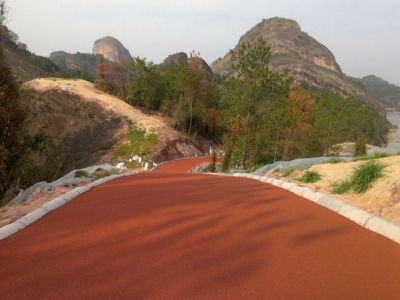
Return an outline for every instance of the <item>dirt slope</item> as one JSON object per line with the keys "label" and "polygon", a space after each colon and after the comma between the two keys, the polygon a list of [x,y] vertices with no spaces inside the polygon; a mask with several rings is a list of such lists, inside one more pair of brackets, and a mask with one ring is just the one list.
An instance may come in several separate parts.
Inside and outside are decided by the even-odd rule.
{"label": "dirt slope", "polygon": [[[322,179],[312,184],[301,183],[294,178],[301,177],[303,172],[297,171],[293,172],[289,177],[280,177],[281,180],[292,182],[302,186],[306,186],[312,189],[340,200],[346,203],[362,209],[372,214],[383,218],[400,225],[400,156],[392,156],[376,160],[387,166],[383,170],[384,176],[373,183],[365,193],[361,194],[351,193],[342,195],[332,194],[332,184],[342,182],[350,177],[355,167],[366,162],[365,161],[331,164],[324,164],[312,166],[309,170],[318,172]],[[273,172],[268,176],[273,176]]]}
{"label": "dirt slope", "polygon": [[167,125],[165,121],[161,117],[153,116],[149,116],[134,108],[120,99],[111,95],[105,93],[95,88],[93,83],[82,80],[68,80],[52,78],[42,78],[38,79],[35,79],[25,83],[24,85],[39,91],[56,90],[61,90],[70,92],[81,96],[84,100],[96,102],[100,104],[106,109],[110,110],[122,116],[125,116],[135,122],[135,125],[147,131],[152,131],[157,130]]}

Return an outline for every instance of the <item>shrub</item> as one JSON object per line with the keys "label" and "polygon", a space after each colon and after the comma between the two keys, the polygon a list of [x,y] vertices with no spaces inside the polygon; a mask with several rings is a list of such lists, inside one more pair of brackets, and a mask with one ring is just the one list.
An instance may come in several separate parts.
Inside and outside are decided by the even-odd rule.
{"label": "shrub", "polygon": [[382,170],[386,166],[381,163],[374,161],[369,161],[355,169],[353,174],[351,178],[351,181],[353,189],[356,193],[364,193],[372,183],[383,176]]}
{"label": "shrub", "polygon": [[82,170],[79,170],[75,172],[75,176],[74,176],[75,178],[80,177],[84,177],[89,178],[91,177],[87,172]]}
{"label": "shrub", "polygon": [[367,149],[366,142],[367,142],[366,138],[364,134],[360,134],[357,138],[356,142],[355,143],[355,149],[354,156],[356,157],[363,156],[367,155]]}
{"label": "shrub", "polygon": [[297,180],[301,182],[308,183],[314,183],[321,179],[321,177],[319,173],[315,171],[307,171],[302,175],[303,176],[297,179]]}

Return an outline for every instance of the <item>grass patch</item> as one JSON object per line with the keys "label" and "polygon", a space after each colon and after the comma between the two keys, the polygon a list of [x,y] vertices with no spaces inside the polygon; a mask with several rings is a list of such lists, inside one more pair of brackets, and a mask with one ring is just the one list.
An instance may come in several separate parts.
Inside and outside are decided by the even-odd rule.
{"label": "grass patch", "polygon": [[386,166],[381,163],[374,161],[370,161],[355,169],[355,170],[351,178],[352,188],[357,193],[364,193],[372,183],[383,176],[382,170]]}
{"label": "grass patch", "polygon": [[128,159],[134,155],[140,155],[144,157],[150,157],[152,152],[153,147],[157,145],[158,142],[157,135],[153,133],[146,134],[147,131],[136,128],[131,120],[128,120],[128,130],[129,142],[127,143],[121,144],[117,147],[116,156],[121,158]]}
{"label": "grass patch", "polygon": [[321,179],[321,175],[318,172],[314,171],[307,171],[302,175],[303,176],[297,179],[297,180],[301,182],[308,183],[314,183],[320,180]]}
{"label": "grass patch", "polygon": [[343,194],[348,192],[353,191],[358,194],[366,192],[372,183],[373,183],[378,179],[384,176],[383,171],[385,165],[379,162],[375,161],[369,161],[355,168],[352,175],[350,179],[337,184],[332,185],[332,192],[336,194]]}
{"label": "grass patch", "polygon": [[336,183],[332,185],[332,193],[337,194],[344,194],[350,192],[350,191],[352,188],[352,184],[350,180],[347,180],[340,183]]}

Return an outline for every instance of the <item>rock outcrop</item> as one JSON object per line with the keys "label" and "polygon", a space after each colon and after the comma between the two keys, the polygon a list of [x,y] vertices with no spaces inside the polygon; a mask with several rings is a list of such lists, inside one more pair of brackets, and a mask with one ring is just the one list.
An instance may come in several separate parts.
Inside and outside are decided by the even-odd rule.
{"label": "rock outcrop", "polygon": [[188,58],[187,54],[183,52],[179,52],[179,53],[172,54],[170,55],[165,59],[164,60],[162,64],[164,66],[176,65],[183,61],[187,62]]}
{"label": "rock outcrop", "polygon": [[[182,62],[183,61],[189,64],[191,63],[192,59],[193,58],[189,58],[187,54],[183,52],[178,52],[180,53],[177,53],[170,55],[165,59],[164,60],[162,64],[165,68],[166,67],[173,65],[176,65]],[[207,62],[202,59],[202,63],[201,61],[203,71],[207,73],[213,74],[213,72],[211,68],[207,63]]]}
{"label": "rock outcrop", "polygon": [[[371,104],[380,111],[383,112],[383,107],[376,97],[367,91],[364,87],[342,73],[340,66],[337,63],[333,54],[329,49],[301,30],[299,24],[295,21],[282,18],[265,19],[242,36],[234,50],[237,50],[240,45],[245,42],[254,43],[260,36],[264,39],[270,47],[271,54],[270,67],[273,70],[278,72],[287,69],[290,75],[295,81],[300,83],[304,82],[319,89],[337,93],[348,92],[355,92],[358,98],[367,103]],[[211,69],[217,74],[228,77],[233,73],[230,65],[231,55],[229,52],[224,58],[220,58],[211,64]]]}
{"label": "rock outcrop", "polygon": [[103,38],[102,38],[95,41],[92,52],[95,55],[100,54],[106,59],[110,61],[114,62],[122,60],[133,60],[128,50],[124,47],[120,41],[113,37],[108,36]]}

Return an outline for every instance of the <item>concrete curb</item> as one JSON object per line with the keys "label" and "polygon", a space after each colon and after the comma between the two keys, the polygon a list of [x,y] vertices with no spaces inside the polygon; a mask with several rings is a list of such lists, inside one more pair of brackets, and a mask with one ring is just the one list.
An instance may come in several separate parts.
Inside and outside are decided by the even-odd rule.
{"label": "concrete curb", "polygon": [[233,174],[220,174],[223,176],[227,176],[247,178],[270,184],[289,191],[319,205],[329,209],[369,230],[384,236],[400,244],[400,226],[378,217],[360,209],[344,203],[339,200],[321,193],[313,191],[310,189],[305,187],[301,187],[293,183],[288,182],[265,176],[261,176],[245,173],[235,173]]}

